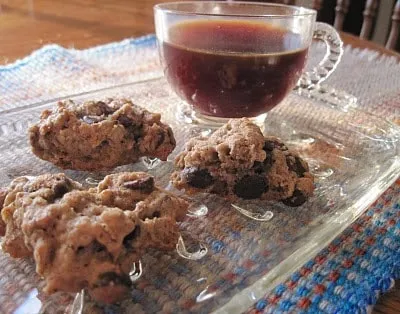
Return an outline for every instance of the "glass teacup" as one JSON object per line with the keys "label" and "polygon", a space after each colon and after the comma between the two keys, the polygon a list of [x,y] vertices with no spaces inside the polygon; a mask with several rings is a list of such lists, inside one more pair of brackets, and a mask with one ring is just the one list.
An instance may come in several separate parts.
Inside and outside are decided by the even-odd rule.
{"label": "glass teacup", "polygon": [[[273,4],[242,2],[213,2],[191,1],[159,4],[155,6],[155,22],[160,54],[165,76],[173,89],[190,109],[181,108],[180,113],[186,115],[185,120],[190,121],[223,124],[230,118],[251,117],[259,121],[265,119],[266,113],[280,103],[294,87],[308,89],[320,83],[332,73],[340,59],[342,52],[342,43],[338,34],[330,25],[316,22],[316,11],[301,7]],[[313,71],[303,73],[311,43],[313,38],[324,40],[328,48],[325,57]]]}

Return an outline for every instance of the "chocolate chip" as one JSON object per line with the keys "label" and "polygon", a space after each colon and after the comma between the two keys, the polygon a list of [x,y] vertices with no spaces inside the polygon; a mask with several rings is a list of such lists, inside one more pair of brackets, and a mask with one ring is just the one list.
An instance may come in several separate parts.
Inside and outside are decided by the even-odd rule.
{"label": "chocolate chip", "polygon": [[58,199],[63,197],[64,195],[70,191],[70,187],[69,187],[67,182],[61,182],[57,184],[53,187],[54,196],[53,194],[54,199]]}
{"label": "chocolate chip", "polygon": [[267,151],[265,160],[263,162],[255,161],[253,165],[253,170],[254,168],[255,173],[259,174],[264,173],[269,171],[272,166],[273,162],[272,161],[272,155],[269,151],[268,153]]}
{"label": "chocolate chip", "polygon": [[143,133],[143,126],[141,125],[137,125],[132,124],[124,126],[126,127],[128,132],[132,135],[136,142],[142,137]]}
{"label": "chocolate chip", "polygon": [[123,185],[123,187],[133,190],[139,190],[143,192],[148,193],[152,192],[154,188],[154,178],[150,176],[142,178],[136,180],[124,182]]}
{"label": "chocolate chip", "polygon": [[114,112],[114,110],[105,103],[102,101],[98,101],[96,104],[98,108],[99,108],[102,113],[103,114],[107,116],[108,115]]}
{"label": "chocolate chip", "polygon": [[273,164],[273,160],[272,155],[270,152],[266,152],[266,158],[263,163],[264,165],[265,172],[268,172],[271,168]]}
{"label": "chocolate chip", "polygon": [[103,252],[101,251],[105,251],[107,250],[105,246],[97,241],[95,239],[90,245],[91,248],[93,252],[98,253]]}
{"label": "chocolate chip", "polygon": [[133,122],[129,117],[122,115],[118,117],[117,121],[125,127],[131,126],[133,123]]}
{"label": "chocolate chip", "polygon": [[141,232],[141,229],[139,225],[137,225],[133,231],[128,234],[128,235],[124,237],[123,242],[124,247],[128,248],[128,249],[132,247],[132,243],[135,239],[139,237]]}
{"label": "chocolate chip", "polygon": [[288,166],[289,170],[295,172],[298,176],[299,177],[303,177],[305,172],[308,172],[307,165],[303,163],[303,162],[299,157],[295,156],[288,156],[286,159]]}
{"label": "chocolate chip", "polygon": [[100,274],[97,281],[96,282],[95,286],[106,286],[112,283],[115,285],[123,285],[130,286],[131,282],[128,276],[120,275],[114,272],[105,272],[107,273]]}
{"label": "chocolate chip", "polygon": [[165,140],[165,136],[164,132],[161,132],[160,134],[159,132],[158,139],[156,147],[158,147],[163,144]]}
{"label": "chocolate chip", "polygon": [[285,144],[277,140],[266,140],[264,144],[263,150],[268,151],[266,152],[271,151],[274,149],[278,149],[284,151],[285,151],[289,149],[285,146]]}
{"label": "chocolate chip", "polygon": [[265,172],[264,162],[263,164],[263,162],[255,161],[253,165],[253,169],[255,172],[255,173],[259,174]]}
{"label": "chocolate chip", "polygon": [[307,201],[307,198],[305,194],[301,191],[296,189],[291,197],[288,198],[282,201],[282,203],[286,205],[291,207],[295,207],[299,206],[303,204]]}
{"label": "chocolate chip", "polygon": [[234,193],[239,197],[246,199],[252,199],[259,198],[264,193],[268,190],[268,184],[267,179],[262,176],[258,175],[246,175],[237,182],[234,187]]}
{"label": "chocolate chip", "polygon": [[85,246],[79,246],[76,251],[77,255],[81,255],[85,253],[95,254],[96,253],[103,253],[101,252],[107,253],[107,248],[96,240],[93,240],[89,245]]}
{"label": "chocolate chip", "polygon": [[155,211],[150,215],[143,215],[141,219],[144,221],[144,220],[149,219],[160,218],[161,216],[160,212],[159,211]]}
{"label": "chocolate chip", "polygon": [[190,186],[197,188],[205,188],[209,186],[213,183],[213,178],[209,172],[205,169],[199,169],[195,167],[191,167],[189,168],[185,168],[183,171],[183,175]]}
{"label": "chocolate chip", "polygon": [[103,147],[107,145],[109,145],[109,141],[107,140],[103,140],[100,144],[100,145],[98,146]]}
{"label": "chocolate chip", "polygon": [[143,128],[141,126],[139,127],[135,127],[133,131],[135,141],[138,142],[138,141],[142,136],[143,132]]}
{"label": "chocolate chip", "polygon": [[172,143],[174,146],[176,143],[173,133],[172,129],[169,127],[168,126],[167,131],[171,144]]}
{"label": "chocolate chip", "polygon": [[298,157],[296,157],[296,159],[297,169],[303,174],[309,170],[308,167],[308,166],[303,160]]}
{"label": "chocolate chip", "polygon": [[265,141],[263,149],[265,151],[272,151],[275,147],[274,142],[270,141]]}
{"label": "chocolate chip", "polygon": [[99,122],[103,120],[103,118],[99,116],[95,116],[91,115],[90,116],[86,115],[82,117],[82,119],[85,123],[90,124],[98,123]]}

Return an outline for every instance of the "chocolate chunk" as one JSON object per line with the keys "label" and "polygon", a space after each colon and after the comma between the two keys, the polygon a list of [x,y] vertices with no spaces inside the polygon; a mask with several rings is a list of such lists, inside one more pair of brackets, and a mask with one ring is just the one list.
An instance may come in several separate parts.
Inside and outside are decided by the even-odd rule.
{"label": "chocolate chunk", "polygon": [[96,240],[93,240],[89,245],[85,246],[79,246],[76,251],[78,255],[87,254],[96,254],[103,253],[108,254],[107,248]]}
{"label": "chocolate chunk", "polygon": [[135,141],[138,142],[142,136],[143,132],[143,131],[142,127],[135,127],[133,131]]}
{"label": "chocolate chunk", "polygon": [[264,150],[267,152],[269,152],[273,150],[274,149],[278,149],[284,151],[288,150],[288,149],[285,145],[285,144],[277,140],[266,140],[264,144],[263,150]]}
{"label": "chocolate chunk", "polygon": [[90,244],[90,246],[93,252],[98,253],[102,252],[103,251],[107,251],[107,248],[102,244],[95,240]]}
{"label": "chocolate chunk", "polygon": [[128,249],[132,247],[132,243],[135,239],[139,237],[141,232],[141,229],[139,225],[137,225],[133,231],[128,234],[128,235],[124,237],[123,241],[123,245]]}
{"label": "chocolate chunk", "polygon": [[296,163],[298,171],[298,173],[301,173],[302,175],[303,176],[305,172],[308,172],[309,171],[308,166],[301,158],[297,157],[296,158]]}
{"label": "chocolate chunk", "polygon": [[254,168],[255,173],[259,174],[267,172],[271,169],[273,163],[272,159],[272,155],[269,151],[268,153],[267,151],[265,160],[263,162],[255,161],[253,165],[253,170]]}
{"label": "chocolate chunk", "polygon": [[264,164],[263,162],[255,161],[253,165],[253,170],[254,168],[255,173],[260,174],[266,171],[265,170]]}
{"label": "chocolate chunk", "polygon": [[133,137],[137,143],[139,141],[143,134],[143,126],[141,125],[129,124],[131,125],[125,125],[129,133],[129,134],[133,135]]}
{"label": "chocolate chunk", "polygon": [[99,116],[95,116],[91,115],[90,116],[86,115],[82,117],[82,119],[85,123],[90,124],[98,123],[99,122],[103,120],[103,118]]}
{"label": "chocolate chunk", "polygon": [[308,171],[307,167],[304,163],[299,157],[295,156],[288,156],[286,159],[290,171],[291,171],[295,172],[299,177],[303,177],[305,172],[306,172]]}
{"label": "chocolate chunk", "polygon": [[65,182],[60,182],[55,185],[53,189],[54,195],[54,199],[58,199],[63,197],[65,194],[69,192],[71,188],[68,184],[68,183],[64,181]]}
{"label": "chocolate chunk", "polygon": [[101,101],[98,101],[96,104],[102,113],[102,114],[107,116],[108,115],[114,112],[115,111],[111,108],[105,103]]}
{"label": "chocolate chunk", "polygon": [[156,147],[158,147],[164,143],[165,139],[165,134],[162,132],[160,132],[158,136],[159,138],[157,142]]}
{"label": "chocolate chunk", "polygon": [[213,178],[209,172],[205,169],[199,169],[195,167],[191,167],[189,168],[185,168],[183,171],[183,175],[185,178],[188,184],[196,188],[205,188],[209,186],[213,183]]}
{"label": "chocolate chunk", "polygon": [[246,199],[252,199],[259,198],[264,193],[268,190],[268,184],[267,179],[262,176],[258,175],[246,175],[237,182],[234,187],[234,193],[239,197]]}
{"label": "chocolate chunk", "polygon": [[264,165],[265,172],[268,172],[271,168],[273,164],[273,162],[272,153],[270,152],[266,152],[266,158],[263,163]]}
{"label": "chocolate chunk", "polygon": [[158,211],[154,211],[152,214],[148,215],[143,215],[141,218],[143,221],[147,219],[161,218],[159,217],[161,217],[161,213]]}
{"label": "chocolate chunk", "polygon": [[152,216],[152,218],[159,218],[161,214],[160,213],[159,211],[155,211]]}
{"label": "chocolate chunk", "polygon": [[103,147],[110,144],[108,140],[104,140],[100,143],[99,147]]}
{"label": "chocolate chunk", "polygon": [[124,182],[123,185],[126,188],[133,190],[139,190],[146,193],[150,193],[153,191],[154,187],[154,178],[150,176],[142,178],[136,180]]}
{"label": "chocolate chunk", "polygon": [[173,133],[172,129],[169,127],[167,129],[167,133],[170,140],[173,145],[177,144],[176,143]]}
{"label": "chocolate chunk", "polygon": [[119,117],[118,117],[117,121],[125,127],[131,126],[133,123],[133,122],[129,117],[122,115]]}
{"label": "chocolate chunk", "polygon": [[297,189],[296,189],[291,197],[288,198],[282,201],[282,203],[286,205],[291,207],[295,207],[299,206],[303,204],[307,201],[307,198],[305,194],[301,191]]}

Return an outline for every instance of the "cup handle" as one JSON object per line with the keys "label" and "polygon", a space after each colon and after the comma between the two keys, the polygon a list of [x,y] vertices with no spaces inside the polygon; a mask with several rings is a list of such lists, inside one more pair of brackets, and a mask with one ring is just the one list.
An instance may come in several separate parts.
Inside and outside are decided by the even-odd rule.
{"label": "cup handle", "polygon": [[326,52],[324,57],[320,63],[312,70],[303,73],[298,82],[295,89],[313,89],[330,76],[335,69],[339,62],[343,54],[343,43],[337,31],[331,26],[325,23],[317,22],[316,25],[313,36],[313,38],[324,41],[326,45]]}

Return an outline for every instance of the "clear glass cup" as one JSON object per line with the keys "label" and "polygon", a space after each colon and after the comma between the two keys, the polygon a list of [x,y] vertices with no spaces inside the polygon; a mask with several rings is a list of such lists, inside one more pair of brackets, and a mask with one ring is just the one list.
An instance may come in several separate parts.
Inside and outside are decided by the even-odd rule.
{"label": "clear glass cup", "polygon": [[[263,3],[219,1],[215,2],[191,1],[158,4],[154,8],[156,32],[160,55],[165,75],[172,88],[183,101],[178,113],[184,120],[192,123],[221,124],[230,118],[250,117],[259,122],[264,121],[267,112],[280,103],[293,88],[302,89],[311,89],[327,78],[334,70],[341,58],[343,45],[337,32],[327,24],[316,22],[316,11],[301,7]],[[311,72],[304,72],[309,49],[313,38],[324,41],[327,46],[327,51],[322,61]]]}

